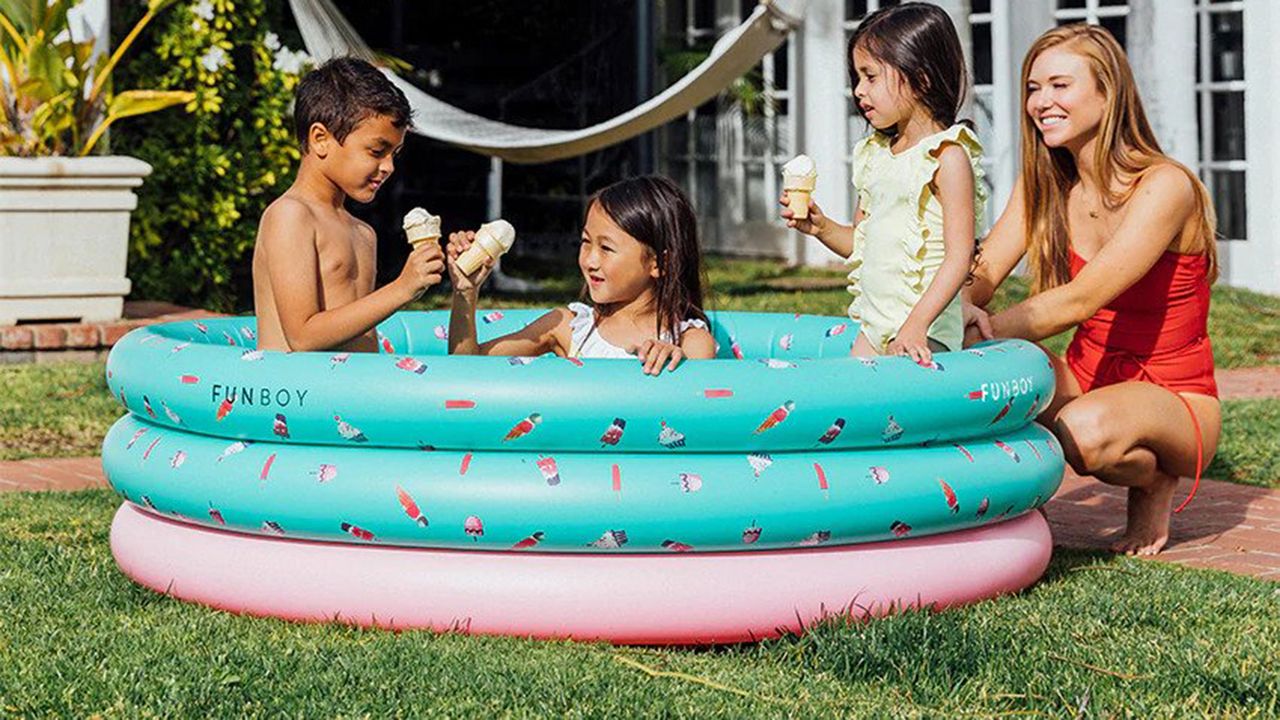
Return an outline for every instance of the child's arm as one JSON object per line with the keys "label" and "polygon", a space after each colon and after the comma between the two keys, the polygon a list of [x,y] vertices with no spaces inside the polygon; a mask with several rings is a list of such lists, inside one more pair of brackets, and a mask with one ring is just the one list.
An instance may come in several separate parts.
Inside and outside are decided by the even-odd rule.
{"label": "child's arm", "polygon": [[292,351],[315,351],[338,347],[368,332],[404,305],[420,296],[425,289],[440,282],[443,264],[439,248],[425,247],[412,253],[401,274],[395,281],[357,300],[332,309],[322,309],[322,293],[314,216],[304,204],[287,198],[283,198],[265,211],[260,225],[259,240],[266,255],[273,297],[286,342]]}
{"label": "child's arm", "polygon": [[457,257],[469,247],[474,238],[475,232],[459,232],[450,234],[447,250],[447,264],[454,289],[449,328],[449,353],[461,355],[534,356],[550,352],[567,355],[568,349],[563,347],[562,338],[567,332],[570,314],[566,309],[558,308],[547,313],[520,330],[482,344],[478,343],[475,317],[479,289],[492,270],[495,261],[489,259],[471,276],[464,275],[456,266]]}
{"label": "child's arm", "polygon": [[635,349],[635,353],[643,365],[643,373],[657,375],[665,369],[672,372],[685,359],[699,360],[715,358],[715,340],[707,329],[700,327],[689,327],[682,333],[679,345],[652,339],[646,341]]}
{"label": "child's arm", "polygon": [[958,145],[947,143],[938,155],[939,165],[934,181],[943,216],[944,259],[936,274],[887,349],[887,354],[906,354],[917,362],[927,363],[932,359],[927,338],[929,327],[959,293],[971,268],[975,233],[974,187],[975,179],[968,155]]}
{"label": "child's arm", "polygon": [[853,248],[854,230],[864,217],[860,206],[855,212],[854,223],[850,225],[843,225],[826,216],[816,202],[810,201],[808,219],[795,219],[788,205],[787,196],[784,192],[779,201],[783,208],[780,214],[787,222],[787,226],[814,237],[842,258],[848,258]]}

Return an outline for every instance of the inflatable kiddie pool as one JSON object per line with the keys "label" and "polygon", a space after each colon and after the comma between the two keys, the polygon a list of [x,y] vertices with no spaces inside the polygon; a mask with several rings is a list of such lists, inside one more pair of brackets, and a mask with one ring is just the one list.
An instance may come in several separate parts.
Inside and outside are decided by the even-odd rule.
{"label": "inflatable kiddie pool", "polygon": [[[143,585],[220,608],[292,618],[622,642],[729,642],[774,635],[837,611],[869,616],[902,605],[953,605],[1020,589],[1036,579],[1047,564],[1051,540],[1036,507],[1053,495],[1064,471],[1060,449],[1049,433],[1031,421],[1053,395],[1053,373],[1042,351],[1027,342],[1003,341],[939,356],[929,368],[898,357],[859,361],[846,355],[857,327],[835,317],[720,312],[711,318],[722,359],[686,363],[674,373],[646,377],[637,362],[447,356],[446,312],[401,313],[379,327],[381,354],[277,353],[254,350],[252,317],[174,323],[135,330],[115,345],[108,362],[108,385],[128,411],[104,440],[103,469],[126,502],[113,525],[112,548],[124,571]],[[544,311],[493,311],[482,316],[482,339],[515,330]]]}

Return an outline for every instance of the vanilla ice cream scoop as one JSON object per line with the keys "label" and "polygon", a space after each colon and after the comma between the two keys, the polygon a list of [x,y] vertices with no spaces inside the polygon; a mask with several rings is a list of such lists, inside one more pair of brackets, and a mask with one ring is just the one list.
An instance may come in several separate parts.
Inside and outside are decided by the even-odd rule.
{"label": "vanilla ice cream scoop", "polygon": [[816,164],[809,156],[802,154],[797,156],[785,164],[782,169],[782,175],[800,179],[807,178],[811,180],[816,180],[817,174]]}
{"label": "vanilla ice cream scoop", "polygon": [[478,229],[471,246],[458,257],[456,265],[464,274],[469,275],[475,272],[486,260],[499,258],[511,248],[515,239],[515,230],[509,222],[499,219],[483,225]]}
{"label": "vanilla ice cream scoop", "polygon": [[403,227],[409,242],[416,248],[422,243],[431,240],[438,241],[441,235],[441,218],[432,214],[420,207],[415,207],[404,216]]}
{"label": "vanilla ice cream scoop", "polygon": [[817,174],[816,164],[808,155],[800,154],[785,164],[782,169],[783,187],[788,197],[788,207],[792,210],[794,218],[803,219],[808,218],[808,209],[812,192],[816,186]]}

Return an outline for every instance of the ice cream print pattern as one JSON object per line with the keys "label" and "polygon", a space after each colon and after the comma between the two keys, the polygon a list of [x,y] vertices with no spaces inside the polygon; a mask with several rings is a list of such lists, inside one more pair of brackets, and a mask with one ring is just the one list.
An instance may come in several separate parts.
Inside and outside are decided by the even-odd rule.
{"label": "ice cream print pattern", "polygon": [[[354,442],[378,446],[462,450],[529,449],[556,452],[641,452],[659,448],[668,452],[842,450],[953,441],[1011,431],[1033,420],[1052,397],[1053,376],[1039,349],[1020,341],[1002,341],[964,352],[943,354],[927,368],[898,357],[863,362],[844,353],[857,327],[834,317],[721,313],[712,319],[723,359],[691,364],[652,383],[629,364],[605,361],[566,362],[562,357],[470,358],[446,356],[445,316],[437,312],[398,314],[378,330],[393,353],[267,353],[219,344],[221,332],[240,337],[252,319],[230,318],[156,326],[133,332],[113,349],[108,387],[125,408],[163,425],[241,440],[341,445]],[[495,335],[531,321],[538,311],[510,310],[490,312]]]}
{"label": "ice cream print pattern", "polygon": [[[118,344],[108,361],[108,387],[127,413],[110,432],[102,459],[112,485],[128,500],[171,518],[240,532],[337,542],[522,552],[712,552],[862,543],[931,535],[1007,519],[1051,498],[1063,471],[1062,451],[1033,419],[1053,395],[1052,374],[1038,348],[1018,341],[1003,341],[960,353],[943,353],[928,369],[895,357],[867,364],[846,356],[849,339],[858,329],[844,318],[723,312],[711,318],[723,359],[690,365],[658,379],[642,377],[629,363],[556,358],[462,358],[443,355],[443,314],[402,312],[378,328],[388,350],[378,353],[258,353],[250,344],[252,317],[167,324],[133,332]],[[490,312],[498,335],[533,319],[541,311],[507,310]],[[234,347],[219,340],[224,333],[240,341]]]}
{"label": "ice cream print pattern", "polygon": [[[110,432],[104,451],[104,466],[114,489],[126,498],[171,518],[245,532],[318,540],[505,551],[541,532],[536,541],[520,548],[560,552],[654,552],[675,536],[693,552],[793,547],[811,544],[816,532],[826,533],[825,545],[894,539],[893,521],[910,525],[912,537],[996,522],[987,505],[1010,509],[1001,518],[1030,509],[1052,495],[1062,474],[1062,460],[1048,432],[1033,424],[993,441],[957,446],[800,454],[601,455],[506,452],[473,453],[258,443],[197,436],[126,415]],[[671,514],[672,506],[695,512]]]}

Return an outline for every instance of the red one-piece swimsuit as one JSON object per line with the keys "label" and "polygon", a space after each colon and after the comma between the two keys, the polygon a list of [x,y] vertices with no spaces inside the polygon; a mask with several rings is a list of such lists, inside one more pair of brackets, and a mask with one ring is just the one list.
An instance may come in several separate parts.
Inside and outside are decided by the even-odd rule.
{"label": "red one-piece swimsuit", "polygon": [[[1066,361],[1084,392],[1128,381],[1147,381],[1169,389],[1187,406],[1196,434],[1198,456],[1196,482],[1182,509],[1194,494],[1200,478],[1203,450],[1199,426],[1195,414],[1180,393],[1194,393],[1217,397],[1213,355],[1207,328],[1210,294],[1207,257],[1166,251],[1144,276],[1079,326],[1066,353]],[[1075,277],[1087,262],[1071,250],[1071,278]]]}

